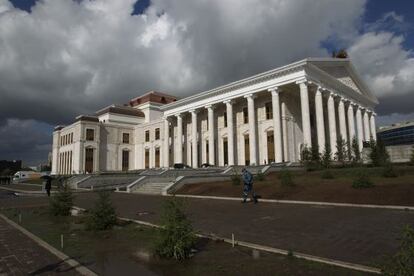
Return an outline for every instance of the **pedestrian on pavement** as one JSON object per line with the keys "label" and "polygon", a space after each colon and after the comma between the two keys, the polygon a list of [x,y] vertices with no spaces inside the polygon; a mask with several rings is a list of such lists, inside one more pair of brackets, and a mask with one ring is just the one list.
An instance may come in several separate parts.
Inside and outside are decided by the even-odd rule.
{"label": "pedestrian on pavement", "polygon": [[45,185],[45,189],[47,193],[48,197],[50,197],[51,185],[51,179],[52,178],[48,177],[46,179]]}
{"label": "pedestrian on pavement", "polygon": [[244,185],[243,190],[243,199],[242,203],[246,203],[249,193],[251,194],[252,200],[255,204],[258,203],[258,200],[256,195],[253,189],[253,175],[245,168],[243,168],[242,172],[242,176]]}

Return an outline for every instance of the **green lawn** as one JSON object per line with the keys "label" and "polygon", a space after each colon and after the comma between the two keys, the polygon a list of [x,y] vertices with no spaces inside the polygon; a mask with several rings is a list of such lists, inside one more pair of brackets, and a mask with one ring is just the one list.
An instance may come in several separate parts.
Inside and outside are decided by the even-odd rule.
{"label": "green lawn", "polygon": [[[223,242],[216,242],[204,239],[200,239],[197,243],[197,251],[191,259],[181,262],[177,262],[170,260],[162,260],[151,256],[152,245],[157,236],[155,229],[138,225],[133,223],[127,223],[117,226],[113,230],[94,233],[85,230],[85,217],[54,218],[50,216],[45,208],[27,209],[2,209],[2,213],[18,223],[20,213],[22,220],[21,225],[53,246],[79,261],[101,275],[136,275],[150,272],[161,275],[301,275],[368,275],[363,273],[290,257],[262,252],[254,252],[249,249],[238,246],[234,248]],[[60,248],[60,234],[64,234],[64,249]]]}

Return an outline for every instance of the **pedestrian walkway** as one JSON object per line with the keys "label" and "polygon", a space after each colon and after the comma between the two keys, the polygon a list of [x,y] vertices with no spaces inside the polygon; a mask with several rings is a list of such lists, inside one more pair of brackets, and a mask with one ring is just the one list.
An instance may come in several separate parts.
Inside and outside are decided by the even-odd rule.
{"label": "pedestrian walkway", "polygon": [[0,217],[0,275],[79,275],[76,270],[68,265],[63,261],[36,243],[28,237],[8,223]]}

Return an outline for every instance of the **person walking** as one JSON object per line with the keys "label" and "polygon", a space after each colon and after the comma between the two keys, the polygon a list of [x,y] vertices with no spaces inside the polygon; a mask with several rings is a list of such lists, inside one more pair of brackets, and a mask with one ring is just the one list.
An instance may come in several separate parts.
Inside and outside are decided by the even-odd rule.
{"label": "person walking", "polygon": [[243,168],[242,172],[242,176],[244,184],[243,191],[243,199],[242,203],[246,203],[249,193],[251,193],[252,200],[255,204],[258,203],[258,200],[256,195],[253,189],[253,176],[247,169]]}
{"label": "person walking", "polygon": [[47,177],[45,183],[45,189],[47,193],[48,197],[50,197],[51,185],[51,178],[49,177]]}

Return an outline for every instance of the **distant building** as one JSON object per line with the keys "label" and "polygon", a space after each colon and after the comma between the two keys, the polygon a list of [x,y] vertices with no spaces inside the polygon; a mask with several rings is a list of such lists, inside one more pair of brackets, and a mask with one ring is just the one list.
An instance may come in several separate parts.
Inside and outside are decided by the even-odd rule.
{"label": "distant building", "polygon": [[53,134],[52,174],[64,174],[93,173],[103,171],[124,171],[150,168],[171,167],[175,163],[183,163],[197,169],[203,162],[219,166],[246,165],[260,165],[284,162],[296,162],[300,160],[300,152],[306,146],[317,146],[322,154],[326,144],[330,145],[332,152],[335,153],[337,138],[342,137],[346,142],[356,138],[361,151],[365,140],[376,139],[375,114],[374,109],[378,102],[376,98],[363,82],[348,59],[328,58],[309,58],[178,100],[173,96],[153,91],[133,99],[123,106],[113,105],[109,106],[89,115],[79,115],[71,125],[56,127]]}
{"label": "distant building", "polygon": [[385,145],[389,153],[392,162],[409,162],[414,144],[414,121],[405,122],[394,124],[390,126],[380,127],[377,133],[378,136]]}
{"label": "distant building", "polygon": [[22,167],[22,161],[20,160],[6,161],[8,160],[0,160],[0,173],[1,175],[4,171],[9,170],[9,174],[19,171]]}

